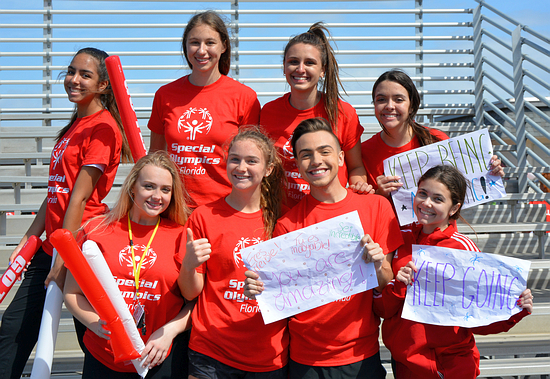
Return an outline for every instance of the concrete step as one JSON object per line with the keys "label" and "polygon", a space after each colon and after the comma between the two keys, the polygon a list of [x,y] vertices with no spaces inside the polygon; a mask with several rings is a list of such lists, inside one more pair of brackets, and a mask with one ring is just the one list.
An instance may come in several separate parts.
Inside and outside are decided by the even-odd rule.
{"label": "concrete step", "polygon": [[546,206],[542,204],[511,204],[507,202],[503,204],[485,204],[470,208],[461,210],[461,215],[469,224],[496,223],[509,223],[513,222],[513,212],[516,212],[516,222],[541,222],[546,221]]}
{"label": "concrete step", "polygon": [[[47,193],[47,188],[32,188],[28,189],[22,188],[21,191],[21,204],[37,204],[38,206],[43,202],[46,197]],[[5,188],[0,190],[0,204],[15,204],[14,190]],[[117,200],[120,188],[120,186],[113,186],[111,190],[104,201],[108,203],[113,203]],[[120,182],[122,183],[122,179]]]}
{"label": "concrete step", "polygon": [[[539,259],[539,252],[538,237],[532,233],[501,233],[479,234],[473,234],[467,234],[476,244],[482,252],[510,256],[523,259]],[[550,257],[550,241],[547,240],[545,246],[545,256]]]}
{"label": "concrete step", "polygon": [[[82,371],[84,356],[80,349],[72,353],[72,355],[65,352],[61,355],[56,352],[54,354],[52,366],[51,378],[76,379],[80,379],[82,375]],[[32,366],[34,362],[34,354],[29,360],[26,365],[21,378],[30,377],[32,370]]]}

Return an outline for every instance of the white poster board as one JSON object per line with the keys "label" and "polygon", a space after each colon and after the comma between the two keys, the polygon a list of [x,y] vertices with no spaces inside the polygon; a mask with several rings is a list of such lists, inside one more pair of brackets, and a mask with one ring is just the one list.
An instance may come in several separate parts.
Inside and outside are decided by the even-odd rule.
{"label": "white poster board", "polygon": [[364,234],[358,213],[354,211],[286,234],[241,250],[242,256],[246,266],[259,274],[265,289],[262,294],[256,296],[265,324],[286,318],[293,315],[376,287],[378,283],[373,263],[366,264],[362,259],[363,251],[360,241]]}
{"label": "white poster board", "polygon": [[516,302],[526,286],[530,265],[530,261],[498,255],[423,245],[413,245],[413,260],[418,270],[414,275],[414,283],[408,287],[402,317],[414,321],[430,324],[439,325],[469,327],[483,326],[498,321],[506,320],[511,316],[521,311]]}
{"label": "white poster board", "polygon": [[384,160],[384,175],[389,176],[399,176],[403,185],[398,191],[392,192],[392,197],[400,225],[407,225],[417,220],[413,210],[413,201],[417,191],[418,179],[430,168],[440,164],[451,165],[459,169],[464,175],[469,183],[463,208],[467,208],[501,198],[506,195],[502,178],[490,174],[490,162],[493,152],[489,133],[487,129],[477,131],[401,153]]}

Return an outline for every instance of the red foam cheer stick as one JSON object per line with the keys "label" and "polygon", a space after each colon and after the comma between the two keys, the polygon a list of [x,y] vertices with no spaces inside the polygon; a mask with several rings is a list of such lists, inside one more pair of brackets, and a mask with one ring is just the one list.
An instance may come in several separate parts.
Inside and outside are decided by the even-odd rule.
{"label": "red foam cheer stick", "polygon": [[21,249],[19,253],[2,276],[0,280],[0,303],[2,302],[21,274],[26,266],[40,247],[42,242],[39,238],[33,235],[29,237],[27,241]]}
{"label": "red foam cheer stick", "polygon": [[71,232],[65,229],[58,229],[51,234],[50,241],[65,262],[65,264],[72,274],[90,303],[96,311],[101,319],[106,321],[108,329],[111,331],[110,341],[114,356],[115,362],[126,361],[139,358],[141,356],[135,349],[130,338],[125,330],[121,320],[112,303],[78,246]]}
{"label": "red foam cheer stick", "polygon": [[120,114],[122,122],[132,155],[135,163],[140,158],[146,155],[147,153],[138,122],[127,86],[121,63],[119,57],[115,55],[105,59],[106,67],[108,72],[111,85],[117,104]]}

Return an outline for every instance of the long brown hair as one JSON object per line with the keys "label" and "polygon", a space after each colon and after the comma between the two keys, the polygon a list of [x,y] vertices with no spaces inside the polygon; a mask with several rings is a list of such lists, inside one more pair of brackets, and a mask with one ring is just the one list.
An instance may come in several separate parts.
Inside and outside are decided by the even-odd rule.
{"label": "long brown hair", "polygon": [[288,51],[293,45],[300,43],[312,45],[320,51],[322,66],[325,72],[325,77],[322,81],[322,88],[321,90],[324,94],[324,106],[332,128],[336,133],[340,106],[339,101],[340,99],[339,86],[345,91],[339,77],[339,72],[338,65],[335,54],[328,37],[331,37],[329,30],[324,25],[322,22],[317,22],[311,26],[307,32],[298,35],[292,38],[287,44],[284,50],[284,62]]}
{"label": "long brown hair", "polygon": [[[99,78],[99,82],[108,81],[109,83],[107,87],[100,95],[100,100],[103,107],[108,110],[111,115],[116,122],[122,137],[122,162],[131,162],[133,161],[130,148],[126,136],[116,101],[111,86],[105,62],[105,59],[109,56],[106,52],[92,47],[88,47],[79,50],[73,57],[73,59],[80,54],[87,54],[96,60],[97,64],[97,71]],[[77,119],[77,107],[75,104],[75,108],[68,124],[60,130],[56,137],[55,141],[59,142]],[[66,72],[61,74],[66,76]]]}
{"label": "long brown hair", "polygon": [[184,31],[182,38],[182,48],[184,56],[190,68],[193,67],[187,55],[187,50],[186,45],[190,31],[195,27],[201,25],[207,25],[219,34],[222,43],[225,48],[225,50],[220,57],[218,65],[219,70],[222,75],[228,75],[230,70],[231,54],[231,44],[229,34],[225,23],[217,13],[213,11],[206,11],[195,15],[190,19]]}
{"label": "long brown hair", "polygon": [[[418,138],[421,147],[441,140],[440,138],[431,134],[429,129],[417,123],[415,120],[416,115],[420,106],[420,95],[411,78],[403,71],[394,69],[383,73],[376,81],[373,86],[372,93],[372,98],[375,102],[376,90],[379,84],[385,81],[389,81],[397,83],[404,87],[408,94],[410,102],[409,114],[407,120],[408,125],[410,126],[414,134]],[[383,124],[379,122],[384,132],[388,135],[388,133]]]}
{"label": "long brown hair", "polygon": [[271,238],[277,221],[282,214],[282,205],[285,194],[286,177],[281,158],[273,142],[261,128],[257,126],[243,126],[228,144],[227,151],[228,153],[235,142],[249,140],[255,143],[264,156],[267,168],[271,167],[271,173],[263,178],[261,184],[260,206],[262,210],[262,215],[264,227],[264,232],[267,239]]}

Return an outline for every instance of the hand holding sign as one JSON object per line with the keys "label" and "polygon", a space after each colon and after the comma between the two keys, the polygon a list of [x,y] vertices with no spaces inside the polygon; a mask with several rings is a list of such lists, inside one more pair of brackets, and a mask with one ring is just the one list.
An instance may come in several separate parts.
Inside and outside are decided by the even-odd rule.
{"label": "hand holding sign", "polygon": [[364,248],[363,259],[366,263],[370,263],[370,262],[374,263],[376,268],[379,268],[385,258],[385,255],[383,250],[378,243],[374,242],[369,234],[365,234],[361,240],[361,244]]}
{"label": "hand holding sign", "polygon": [[532,294],[530,289],[527,289],[522,292],[517,302],[517,305],[521,308],[525,309],[529,314],[531,314],[533,310],[533,300],[534,296]]}
{"label": "hand holding sign", "polygon": [[245,296],[255,295],[265,323],[270,323],[290,316],[376,287],[378,283],[374,263],[366,264],[363,259],[363,253],[379,262],[379,245],[366,235],[364,242],[368,247],[366,252],[360,242],[364,234],[358,212],[354,211],[286,234],[241,250],[241,254],[247,267],[259,273],[260,282],[254,273],[249,273],[245,285]]}
{"label": "hand holding sign", "polygon": [[[402,314],[402,318],[429,324],[468,327],[482,326],[507,319],[522,310],[517,306],[524,306],[529,312],[532,308],[532,296],[529,291],[525,291],[530,262],[519,259],[493,254],[422,245],[413,245],[413,256],[415,272],[412,265],[407,265],[399,274],[398,280],[409,284]],[[412,278],[406,278],[412,274]]]}
{"label": "hand holding sign", "polygon": [[244,288],[244,295],[249,298],[254,300],[257,298],[254,296],[260,294],[265,290],[263,282],[259,281],[260,276],[253,271],[248,270],[245,273],[246,278]]}
{"label": "hand holding sign", "polygon": [[[493,174],[502,172],[500,161],[493,156],[491,142],[488,130],[484,129],[401,153],[384,160],[384,170],[386,177],[378,183],[387,189],[393,189],[392,198],[401,225],[408,225],[416,220],[412,206],[417,190],[418,181],[425,172],[436,165],[452,165],[462,172],[470,184],[466,194],[465,202],[462,208],[467,208],[494,200],[505,196],[504,185],[501,177]],[[389,178],[399,178],[399,185],[390,186]]]}
{"label": "hand holding sign", "polygon": [[396,280],[398,280],[402,282],[407,285],[412,285],[414,282],[414,273],[418,272],[418,270],[415,265],[413,261],[409,261],[406,266],[402,267],[399,271],[396,276]]}
{"label": "hand holding sign", "polygon": [[387,176],[381,175],[376,178],[378,188],[377,193],[381,195],[389,198],[392,192],[397,191],[404,185],[400,181],[402,177],[396,176]]}

